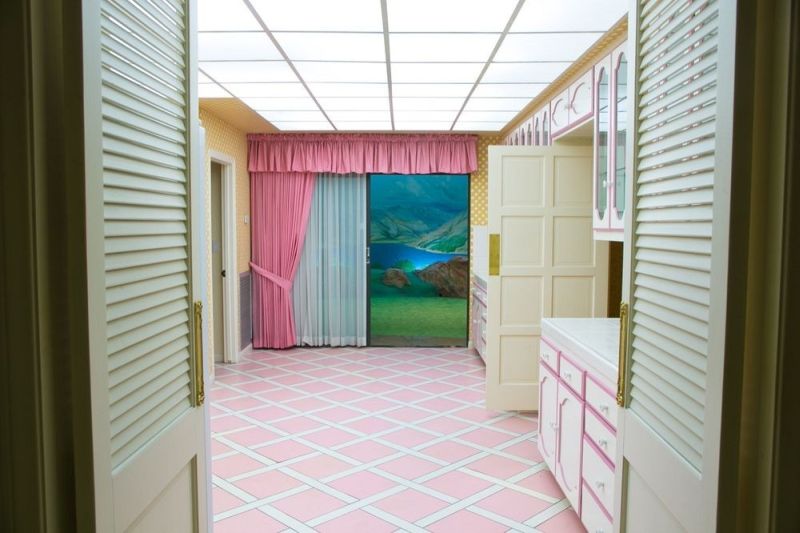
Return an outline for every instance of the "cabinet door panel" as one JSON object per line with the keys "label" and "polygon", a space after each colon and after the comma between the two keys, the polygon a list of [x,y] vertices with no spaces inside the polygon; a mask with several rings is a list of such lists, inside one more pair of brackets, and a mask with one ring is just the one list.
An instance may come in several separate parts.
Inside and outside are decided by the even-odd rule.
{"label": "cabinet door panel", "polygon": [[589,69],[583,76],[570,86],[569,91],[569,121],[570,127],[577,125],[581,123],[592,116],[593,112],[593,93],[594,69]]}
{"label": "cabinet door panel", "polygon": [[560,384],[558,391],[558,426],[556,478],[569,501],[579,514],[580,511],[581,456],[583,443],[582,439],[584,410],[582,401],[565,386]]}
{"label": "cabinet door panel", "polygon": [[538,447],[545,461],[553,472],[555,469],[555,456],[558,430],[557,421],[558,382],[555,376],[546,365],[540,364],[540,391],[539,432]]}

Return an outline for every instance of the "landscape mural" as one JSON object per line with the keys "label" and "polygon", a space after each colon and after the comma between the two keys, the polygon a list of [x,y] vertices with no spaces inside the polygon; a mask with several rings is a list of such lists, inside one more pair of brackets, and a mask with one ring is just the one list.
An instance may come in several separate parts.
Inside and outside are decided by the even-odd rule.
{"label": "landscape mural", "polygon": [[370,175],[370,341],[375,346],[465,346],[467,337],[467,303],[469,287],[469,175]]}

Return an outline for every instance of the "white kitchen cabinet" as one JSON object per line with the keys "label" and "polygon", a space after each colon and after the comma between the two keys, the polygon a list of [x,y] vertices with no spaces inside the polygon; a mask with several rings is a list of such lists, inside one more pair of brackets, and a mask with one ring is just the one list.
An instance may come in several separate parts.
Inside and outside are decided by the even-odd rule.
{"label": "white kitchen cabinet", "polygon": [[558,398],[558,380],[552,369],[545,364],[540,364],[539,371],[539,383],[540,405],[538,449],[551,471],[555,471],[556,463],[556,449],[558,430],[557,406]]}
{"label": "white kitchen cabinet", "polygon": [[558,425],[558,434],[556,450],[556,467],[555,477],[576,512],[580,512],[581,463],[583,424],[583,404],[581,398],[567,386],[561,384],[558,388],[558,402],[557,407]]}

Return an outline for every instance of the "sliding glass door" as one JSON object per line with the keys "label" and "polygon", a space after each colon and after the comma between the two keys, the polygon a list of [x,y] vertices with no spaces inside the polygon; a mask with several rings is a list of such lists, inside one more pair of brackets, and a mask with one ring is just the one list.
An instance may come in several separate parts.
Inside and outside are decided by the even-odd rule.
{"label": "sliding glass door", "polygon": [[396,175],[372,174],[369,185],[369,326],[370,344],[377,346],[467,346],[467,317],[469,285],[469,175]]}

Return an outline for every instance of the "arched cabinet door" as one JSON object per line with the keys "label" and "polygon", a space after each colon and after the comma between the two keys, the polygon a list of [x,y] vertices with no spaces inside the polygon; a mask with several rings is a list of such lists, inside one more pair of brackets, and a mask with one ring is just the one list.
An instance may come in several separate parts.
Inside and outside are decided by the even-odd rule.
{"label": "arched cabinet door", "polygon": [[569,121],[570,127],[576,126],[593,117],[594,106],[593,95],[594,69],[589,69],[585,74],[570,86],[569,91]]}
{"label": "arched cabinet door", "polygon": [[613,135],[611,147],[611,166],[613,173],[609,197],[610,209],[609,220],[611,229],[621,231],[624,227],[624,216],[626,205],[626,189],[628,182],[627,178],[628,174],[626,164],[627,121],[628,93],[627,87],[628,69],[628,61],[624,44],[612,54],[612,70],[613,89],[612,94],[613,104],[612,127]]}
{"label": "arched cabinet door", "polygon": [[561,133],[567,129],[569,125],[569,117],[568,108],[569,104],[568,97],[568,91],[566,90],[551,101],[551,129],[553,137],[557,137]]}

